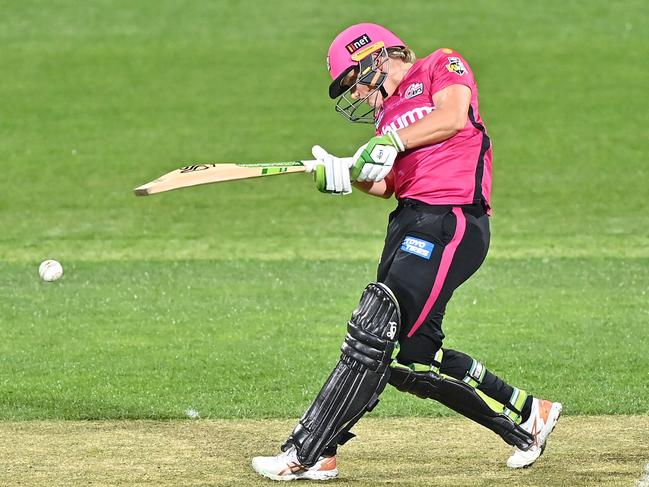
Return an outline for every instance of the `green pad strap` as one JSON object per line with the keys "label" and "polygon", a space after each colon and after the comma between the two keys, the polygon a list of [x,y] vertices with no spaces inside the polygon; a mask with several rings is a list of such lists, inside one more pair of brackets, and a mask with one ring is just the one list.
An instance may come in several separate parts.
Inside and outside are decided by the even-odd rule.
{"label": "green pad strap", "polygon": [[513,390],[512,395],[508,403],[504,405],[503,413],[515,422],[515,423],[520,424],[521,420],[521,412],[527,398],[528,394],[523,390],[514,387]]}
{"label": "green pad strap", "polygon": [[415,372],[427,372],[431,371],[437,374],[440,374],[440,369],[441,363],[443,356],[443,350],[439,349],[436,353],[433,359],[433,363],[431,365],[427,365],[418,363],[412,363],[407,365],[403,364],[397,362],[396,357],[398,350],[398,345],[397,345],[392,355],[392,360],[391,367],[394,367],[409,370]]}
{"label": "green pad strap", "polygon": [[466,375],[462,381],[475,388],[479,387],[484,379],[486,372],[486,367],[480,362],[474,359],[473,358],[472,364]]}
{"label": "green pad strap", "polygon": [[[478,390],[478,394],[485,400],[491,409],[497,412],[501,412],[517,424],[521,423],[521,411],[529,394],[524,391],[514,387],[510,400],[506,403],[502,404],[490,398],[485,394]],[[474,359],[471,366],[463,380],[467,384],[477,390],[483,381],[487,371],[486,367],[480,362]]]}

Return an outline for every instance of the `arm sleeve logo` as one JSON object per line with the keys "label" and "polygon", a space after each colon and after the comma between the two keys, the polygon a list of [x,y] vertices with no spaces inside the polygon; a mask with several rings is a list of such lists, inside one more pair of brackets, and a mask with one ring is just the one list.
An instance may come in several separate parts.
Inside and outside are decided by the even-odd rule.
{"label": "arm sleeve logo", "polygon": [[446,65],[447,70],[450,72],[455,73],[461,76],[465,74],[467,71],[462,61],[459,57],[448,57],[449,64]]}

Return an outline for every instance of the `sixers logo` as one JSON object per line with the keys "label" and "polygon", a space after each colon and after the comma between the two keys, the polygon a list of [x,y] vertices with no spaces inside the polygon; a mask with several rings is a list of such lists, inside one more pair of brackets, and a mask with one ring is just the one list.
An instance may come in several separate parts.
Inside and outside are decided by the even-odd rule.
{"label": "sixers logo", "polygon": [[424,90],[424,84],[421,82],[415,82],[408,86],[408,87],[405,92],[404,97],[404,98],[409,99],[413,98],[416,96],[420,95]]}
{"label": "sixers logo", "polygon": [[462,61],[459,57],[448,57],[449,64],[446,65],[446,67],[449,72],[453,72],[461,76],[465,74],[467,71]]}

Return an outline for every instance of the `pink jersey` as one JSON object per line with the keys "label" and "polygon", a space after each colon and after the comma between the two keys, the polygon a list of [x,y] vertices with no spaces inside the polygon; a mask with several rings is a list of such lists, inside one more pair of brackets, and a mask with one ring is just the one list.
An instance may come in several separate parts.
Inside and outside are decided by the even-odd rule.
{"label": "pink jersey", "polygon": [[492,175],[492,157],[491,144],[479,114],[477,86],[468,63],[456,52],[450,49],[440,49],[413,64],[394,94],[385,100],[383,107],[376,112],[376,134],[383,134],[390,129],[399,130],[417,121],[435,109],[432,98],[434,94],[453,84],[467,85],[471,90],[472,94],[467,123],[464,128],[452,137],[439,143],[408,150],[397,157],[391,173],[394,180],[394,190],[397,198],[412,198],[433,205],[453,205],[482,203],[489,205]]}

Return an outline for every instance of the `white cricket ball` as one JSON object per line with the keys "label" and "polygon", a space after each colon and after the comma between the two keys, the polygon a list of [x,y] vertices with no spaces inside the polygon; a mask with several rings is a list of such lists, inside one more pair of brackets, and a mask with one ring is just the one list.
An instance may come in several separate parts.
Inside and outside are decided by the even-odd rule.
{"label": "white cricket ball", "polygon": [[200,415],[198,411],[192,408],[190,408],[185,411],[186,416],[191,419],[199,419],[200,417]]}
{"label": "white cricket ball", "polygon": [[54,260],[45,260],[40,264],[39,269],[39,274],[42,279],[47,282],[57,281],[63,274],[63,270],[62,266],[58,261]]}

